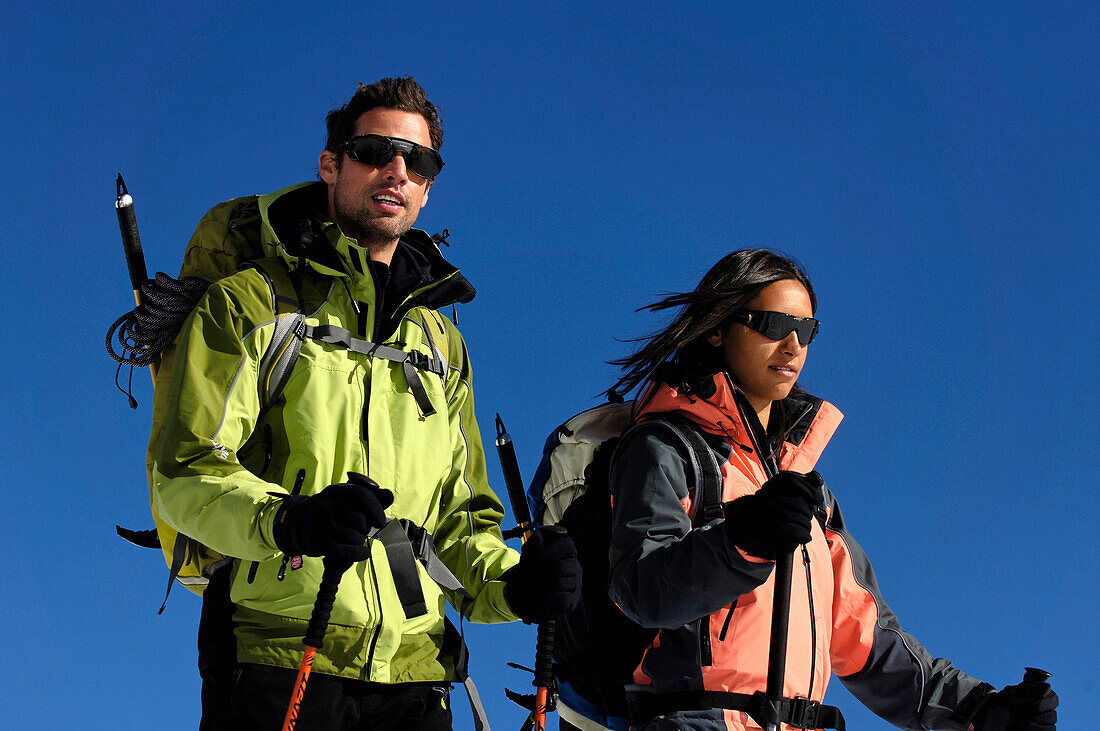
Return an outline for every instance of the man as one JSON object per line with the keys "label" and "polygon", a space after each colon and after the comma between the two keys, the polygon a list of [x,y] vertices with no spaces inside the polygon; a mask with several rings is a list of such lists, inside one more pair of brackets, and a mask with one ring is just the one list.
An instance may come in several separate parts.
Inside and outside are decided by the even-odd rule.
{"label": "man", "polygon": [[[451,728],[448,682],[462,678],[460,638],[444,617],[445,600],[474,622],[538,621],[576,604],[580,572],[571,541],[529,540],[520,558],[501,538],[502,505],[487,485],[485,457],[474,415],[470,365],[460,333],[438,310],[473,298],[474,290],[425,233],[412,228],[441,168],[442,131],[436,109],[411,77],[361,85],[347,105],[328,114],[328,143],[319,158],[319,182],[303,183],[273,194],[227,201],[208,212],[189,245],[183,274],[213,277],[227,248],[246,251],[258,262],[212,284],[184,327],[158,386],[151,469],[152,506],[163,522],[217,554],[235,558],[213,568],[204,596],[199,641],[204,729],[272,729],[282,722],[303,648],[302,639],[326,559],[352,564],[339,585],[324,646],[317,654],[297,728]],[[429,577],[431,550],[402,564],[409,547],[422,546],[420,528],[430,535],[436,557],[462,585],[445,588]],[[283,386],[270,394],[270,358],[301,346]],[[290,311],[306,315],[289,341],[279,341],[277,326]]]}

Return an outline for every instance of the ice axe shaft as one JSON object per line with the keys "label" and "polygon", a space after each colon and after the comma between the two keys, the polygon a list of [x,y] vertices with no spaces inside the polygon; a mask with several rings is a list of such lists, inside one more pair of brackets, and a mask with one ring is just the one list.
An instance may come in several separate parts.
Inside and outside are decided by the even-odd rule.
{"label": "ice axe shaft", "polygon": [[[522,534],[521,540],[525,543],[533,532],[534,528],[512,441],[499,414],[496,414],[496,445],[512,510]],[[533,731],[545,731],[545,716],[549,699],[549,688],[552,682],[553,645],[557,622],[553,620],[547,620],[539,624],[537,633],[534,684],[536,688],[535,706],[533,714]]]}

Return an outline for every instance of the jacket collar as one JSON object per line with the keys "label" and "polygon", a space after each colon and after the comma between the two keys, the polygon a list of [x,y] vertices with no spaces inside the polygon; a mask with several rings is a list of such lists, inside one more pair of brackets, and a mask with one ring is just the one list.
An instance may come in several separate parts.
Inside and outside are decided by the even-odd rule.
{"label": "jacket collar", "polygon": [[[322,275],[347,279],[354,290],[356,281],[369,285],[368,269],[371,265],[367,253],[341,232],[339,228],[327,215],[327,192],[324,182],[308,181],[257,198],[261,219],[261,242],[267,254],[284,259],[291,268],[305,266]],[[425,299],[424,305],[434,309],[454,303],[464,303],[473,299],[477,290],[444,258],[434,240],[423,230],[411,229],[401,239],[390,268],[393,288],[404,296]]]}
{"label": "jacket collar", "polygon": [[[705,432],[725,436],[727,440],[741,444],[751,444],[748,428],[738,409],[736,396],[730,378],[723,372],[719,372],[705,385],[713,387],[713,393],[709,394],[710,388],[691,387],[656,381],[652,382],[639,399],[635,417],[640,420],[660,413],[676,413],[698,425]],[[781,449],[779,459],[779,469],[805,473],[811,471],[843,417],[835,406],[819,398],[804,393],[790,396],[785,401],[796,421]],[[749,412],[746,416],[755,420],[755,416]]]}

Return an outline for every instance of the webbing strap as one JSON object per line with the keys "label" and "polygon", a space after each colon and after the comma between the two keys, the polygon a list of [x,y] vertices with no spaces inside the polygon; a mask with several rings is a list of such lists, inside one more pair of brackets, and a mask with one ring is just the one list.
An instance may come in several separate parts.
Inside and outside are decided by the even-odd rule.
{"label": "webbing strap", "polygon": [[380,541],[386,549],[389,567],[405,616],[409,619],[421,616],[428,612],[412,546],[399,521],[391,520],[374,535],[375,540]]}
{"label": "webbing strap", "polygon": [[446,369],[442,361],[438,358],[429,357],[418,351],[407,351],[357,338],[347,329],[332,325],[311,326],[303,322],[298,325],[297,334],[302,338],[308,338],[334,345],[339,345],[355,352],[401,364],[406,380],[419,408],[425,417],[436,413],[429,399],[420,377],[416,369],[426,370],[444,379]]}
{"label": "webbing strap", "polygon": [[466,600],[473,601],[472,597],[465,588],[459,579],[445,566],[437,554],[430,533],[425,529],[406,519],[400,519],[399,521],[417,559],[421,562],[430,578],[439,585],[457,593]]}
{"label": "webbing strap", "polygon": [[[632,723],[644,724],[656,717],[681,711],[704,710],[719,708],[745,712],[763,727],[766,722],[764,715],[768,702],[764,693],[759,691],[752,694],[733,693],[717,691],[684,691],[667,693],[628,693],[627,697]],[[846,731],[844,719],[839,709],[805,698],[782,698],[778,701],[780,722],[799,729],[834,729],[838,731]]]}
{"label": "webbing strap", "polygon": [[186,562],[189,544],[192,540],[182,533],[178,533],[173,546],[173,556],[165,595],[161,606],[158,611],[158,615],[162,614],[165,609],[173,585],[176,579]]}

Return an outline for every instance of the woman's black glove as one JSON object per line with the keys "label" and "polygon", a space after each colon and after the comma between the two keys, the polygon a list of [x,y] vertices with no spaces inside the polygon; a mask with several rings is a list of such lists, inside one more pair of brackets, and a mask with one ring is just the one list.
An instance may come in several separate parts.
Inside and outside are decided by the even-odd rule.
{"label": "woman's black glove", "polygon": [[1055,731],[1059,698],[1047,682],[1025,681],[1019,684],[1007,686],[1002,690],[991,694],[974,717],[972,728],[976,731]]}
{"label": "woman's black glove", "polygon": [[581,568],[574,543],[563,531],[543,527],[535,530],[523,546],[519,563],[502,574],[501,579],[505,581],[504,596],[513,612],[526,623],[539,623],[556,617],[575,608],[579,602],[581,586]]}
{"label": "woman's black glove", "polygon": [[727,504],[725,526],[733,543],[747,553],[758,558],[774,560],[778,554],[790,552],[798,546],[809,542],[811,537],[810,529],[815,509],[822,504],[824,482],[816,471],[805,475],[789,471],[783,471],[767,481],[757,492],[737,499]]}
{"label": "woman's black glove", "polygon": [[310,496],[290,496],[285,498],[274,519],[274,542],[286,555],[329,556],[351,563],[364,560],[370,556],[370,547],[365,544],[371,532],[384,526],[388,520],[383,510],[393,503],[393,494],[388,490],[382,489],[369,477],[353,472],[348,475],[348,482],[330,485],[317,494]]}

